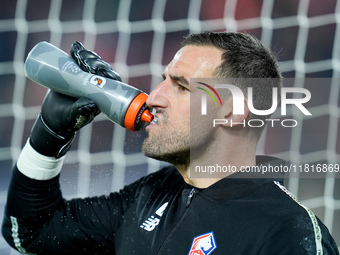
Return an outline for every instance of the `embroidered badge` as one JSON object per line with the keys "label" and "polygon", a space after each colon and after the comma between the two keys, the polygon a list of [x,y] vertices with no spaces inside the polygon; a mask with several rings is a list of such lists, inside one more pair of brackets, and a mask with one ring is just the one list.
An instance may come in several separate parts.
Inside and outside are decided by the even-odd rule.
{"label": "embroidered badge", "polygon": [[215,239],[213,232],[208,232],[210,233],[203,234],[194,238],[193,241],[191,248],[188,254],[189,255],[208,255],[212,253],[217,247]]}

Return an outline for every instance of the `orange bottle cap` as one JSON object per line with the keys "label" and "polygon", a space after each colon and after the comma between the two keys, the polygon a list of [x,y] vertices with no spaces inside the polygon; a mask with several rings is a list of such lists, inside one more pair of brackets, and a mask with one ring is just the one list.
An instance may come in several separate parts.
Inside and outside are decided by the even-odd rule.
{"label": "orange bottle cap", "polygon": [[[133,99],[126,112],[125,118],[124,121],[124,126],[125,128],[130,130],[135,131],[135,127],[134,129],[136,119],[139,112],[141,108],[145,103],[148,97],[148,95],[144,93],[140,93]],[[142,113],[141,120],[147,122],[151,122],[154,116],[147,110],[146,110]]]}

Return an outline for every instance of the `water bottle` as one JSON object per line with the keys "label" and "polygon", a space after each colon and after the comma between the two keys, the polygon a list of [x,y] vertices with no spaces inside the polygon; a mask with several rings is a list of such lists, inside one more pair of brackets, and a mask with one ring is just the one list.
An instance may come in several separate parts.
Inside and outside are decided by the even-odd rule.
{"label": "water bottle", "polygon": [[130,130],[136,131],[143,129],[150,123],[157,123],[157,119],[151,113],[151,109],[145,104],[148,95],[142,91],[132,86],[119,81],[114,80],[86,72],[82,71],[72,58],[65,52],[53,45],[47,42],[40,42],[30,51],[25,62],[24,68],[26,77],[43,86],[60,93],[76,98],[83,97],[87,97],[93,100],[104,115],[110,120]]}

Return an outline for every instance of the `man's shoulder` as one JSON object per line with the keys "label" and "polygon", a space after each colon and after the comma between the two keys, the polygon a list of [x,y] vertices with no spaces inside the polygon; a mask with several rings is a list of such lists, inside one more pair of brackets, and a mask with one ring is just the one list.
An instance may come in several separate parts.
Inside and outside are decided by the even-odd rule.
{"label": "man's shoulder", "polygon": [[[253,193],[248,196],[252,197],[256,202],[257,214],[257,219],[261,218],[265,219],[266,224],[262,225],[270,227],[267,234],[270,245],[277,245],[279,241],[283,239],[290,243],[290,246],[280,247],[281,251],[294,247],[295,251],[301,251],[301,253],[308,251],[314,254],[310,251],[323,250],[325,254],[336,254],[337,247],[327,228],[311,209],[302,202],[284,186],[282,182],[273,180],[272,182],[268,182]],[[287,254],[292,254],[293,251],[287,251]]]}
{"label": "man's shoulder", "polygon": [[265,182],[256,189],[249,193],[248,198],[252,198],[253,201],[257,201],[259,204],[259,210],[265,211],[267,212],[262,212],[268,215],[272,214],[276,217],[282,217],[281,220],[287,220],[291,219],[295,217],[298,218],[304,215],[306,219],[310,219],[314,215],[312,211],[305,205],[293,194],[284,186],[283,182],[276,180],[270,180],[267,182]]}

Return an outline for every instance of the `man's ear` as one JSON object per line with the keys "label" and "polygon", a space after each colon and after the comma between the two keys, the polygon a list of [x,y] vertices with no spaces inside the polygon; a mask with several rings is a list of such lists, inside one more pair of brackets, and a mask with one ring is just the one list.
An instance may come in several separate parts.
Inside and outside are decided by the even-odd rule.
{"label": "man's ear", "polygon": [[244,98],[244,114],[233,114],[233,99],[231,98],[227,99],[222,107],[220,116],[223,116],[224,120],[225,120],[223,125],[227,127],[233,127],[239,125],[245,125],[244,121],[245,122],[248,116],[250,111],[249,112],[248,102],[246,98]]}

